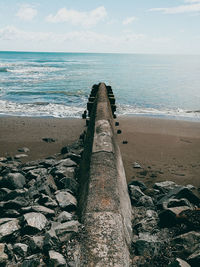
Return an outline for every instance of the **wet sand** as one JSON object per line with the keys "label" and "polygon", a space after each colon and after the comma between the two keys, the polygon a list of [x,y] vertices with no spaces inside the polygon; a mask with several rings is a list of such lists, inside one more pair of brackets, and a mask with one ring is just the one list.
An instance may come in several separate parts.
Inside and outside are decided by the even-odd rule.
{"label": "wet sand", "polygon": [[[0,117],[0,156],[13,156],[20,153],[18,151],[19,148],[26,147],[30,149],[30,152],[28,153],[28,157],[23,159],[23,161],[35,160],[47,157],[60,152],[61,148],[67,145],[72,143],[78,139],[83,130],[86,122],[81,119],[68,119],[46,118],[39,118],[17,117]],[[49,143],[43,141],[43,138],[51,138],[55,140],[55,142]]]}
{"label": "wet sand", "polygon": [[[191,122],[179,120],[174,120],[140,117],[120,117],[118,120],[120,124],[117,128],[122,129],[122,134],[118,135],[118,140],[124,164],[127,180],[129,182],[134,179],[138,179],[150,185],[158,181],[171,180],[183,185],[192,184],[197,187],[200,187],[200,122]],[[132,168],[135,161],[141,165],[141,169]],[[122,144],[123,141],[128,141],[128,144]]]}
{"label": "wet sand", "polygon": [[[157,181],[170,180],[174,181],[180,184],[192,184],[200,188],[200,123],[177,120],[158,119],[143,117],[120,117],[116,120],[121,124],[114,129],[121,129],[122,133],[117,136],[124,164],[127,180],[129,182],[134,179],[139,179],[149,185]],[[22,117],[0,117],[0,157],[9,155],[12,156],[19,154],[18,148],[26,147],[30,149],[28,156],[24,161],[34,160],[47,157],[60,152],[61,148],[77,140],[85,128],[85,120],[79,119],[32,118]],[[56,141],[48,144],[42,140],[44,138],[52,138]],[[135,161],[141,165],[141,169],[132,168]],[[129,141],[123,145],[122,141]]]}

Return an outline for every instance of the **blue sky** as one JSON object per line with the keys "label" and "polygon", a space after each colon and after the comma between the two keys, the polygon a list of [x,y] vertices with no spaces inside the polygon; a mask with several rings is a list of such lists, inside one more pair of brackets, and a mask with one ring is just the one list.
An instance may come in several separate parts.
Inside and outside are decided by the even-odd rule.
{"label": "blue sky", "polygon": [[101,0],[56,0],[36,0],[32,1],[10,0],[0,0],[0,50],[7,51],[34,51],[77,52],[100,52],[123,53],[150,53],[173,54],[200,54],[200,0]]}

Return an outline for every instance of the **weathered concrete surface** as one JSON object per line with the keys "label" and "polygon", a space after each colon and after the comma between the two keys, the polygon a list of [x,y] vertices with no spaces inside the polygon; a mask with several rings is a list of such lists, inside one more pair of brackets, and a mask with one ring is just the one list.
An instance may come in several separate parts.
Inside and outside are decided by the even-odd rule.
{"label": "weathered concrete surface", "polygon": [[131,206],[129,198],[124,170],[120,152],[117,144],[115,140],[115,136],[113,122],[113,114],[108,96],[107,95],[111,87],[108,91],[104,83],[100,83],[92,108],[90,107],[90,121],[86,141],[85,154],[83,154],[83,159],[84,165],[81,171],[81,195],[80,204],[82,207],[81,215],[85,230],[82,239],[81,255],[80,266],[113,266],[120,267],[129,266],[129,251],[131,240],[132,231],[131,222]]}

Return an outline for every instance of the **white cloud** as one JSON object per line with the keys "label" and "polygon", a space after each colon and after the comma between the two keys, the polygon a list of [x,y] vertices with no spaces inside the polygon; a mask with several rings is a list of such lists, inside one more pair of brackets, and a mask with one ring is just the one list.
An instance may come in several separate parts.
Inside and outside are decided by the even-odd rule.
{"label": "white cloud", "polygon": [[22,5],[18,11],[16,15],[18,17],[22,20],[27,21],[31,21],[37,14],[37,9],[36,9],[29,5]]}
{"label": "white cloud", "polygon": [[88,27],[95,25],[100,21],[101,21],[108,15],[104,6],[101,6],[97,8],[88,12],[82,12],[75,10],[70,10],[65,8],[61,8],[56,14],[57,15],[51,15],[53,14],[48,15],[46,19],[49,22],[54,22],[52,23],[61,22],[68,22],[74,25],[80,25]]}
{"label": "white cloud", "polygon": [[196,3],[200,2],[200,0],[186,0],[183,2],[188,3]]}
{"label": "white cloud", "polygon": [[51,52],[56,46],[56,50],[62,49],[63,47],[69,51],[81,51],[85,49],[85,51],[96,51],[94,52],[111,51],[109,52],[118,51],[127,47],[131,47],[141,41],[145,40],[145,35],[141,34],[137,34],[130,31],[123,32],[120,36],[116,35],[111,35],[103,34],[92,31],[87,30],[66,32],[66,33],[40,32],[27,32],[17,28],[13,26],[7,26],[7,27],[0,29],[0,36],[1,44],[3,44],[3,40],[6,43],[13,43],[13,42],[22,44],[26,46],[28,45],[33,51],[33,47],[47,47],[45,46],[51,47]]}
{"label": "white cloud", "polygon": [[137,18],[133,16],[131,17],[127,17],[123,22],[122,21],[123,25],[127,25],[132,23],[133,21],[137,20]]}
{"label": "white cloud", "polygon": [[200,12],[200,2],[198,5],[198,3],[196,4],[180,5],[180,6],[165,8],[153,8],[148,10],[150,11],[154,11],[161,12],[165,14],[176,14],[185,13]]}

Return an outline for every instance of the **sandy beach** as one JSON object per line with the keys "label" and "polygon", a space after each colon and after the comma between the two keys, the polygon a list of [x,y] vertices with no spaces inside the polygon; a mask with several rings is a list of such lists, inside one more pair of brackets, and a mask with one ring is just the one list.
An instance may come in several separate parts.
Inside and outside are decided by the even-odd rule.
{"label": "sandy beach", "polygon": [[[200,188],[200,122],[191,122],[179,120],[174,120],[140,117],[118,117],[119,125],[116,129],[121,129],[122,133],[117,136],[124,164],[127,180],[129,182],[134,179],[139,179],[149,185],[158,181],[167,180],[171,180],[181,184],[192,184]],[[27,161],[47,157],[59,152],[63,146],[70,144],[78,139],[85,127],[85,121],[81,119],[66,119],[44,118],[12,117],[0,117],[0,156],[14,155],[19,154],[18,149],[24,147],[30,148],[29,156],[23,160]],[[48,143],[43,141],[43,138],[53,138],[56,142]],[[141,165],[141,169],[135,169],[133,165],[135,161]],[[127,140],[127,144],[122,143]]]}
{"label": "sandy beach", "polygon": [[[117,119],[120,124],[118,128],[122,130],[122,134],[118,135],[118,139],[128,182],[134,179],[138,179],[149,185],[157,181],[170,180],[174,181],[179,184],[192,184],[200,188],[200,123],[180,120],[173,120],[142,117],[122,117]],[[141,165],[141,169],[132,168],[135,161]],[[122,141],[128,141],[128,144],[123,144]]]}

